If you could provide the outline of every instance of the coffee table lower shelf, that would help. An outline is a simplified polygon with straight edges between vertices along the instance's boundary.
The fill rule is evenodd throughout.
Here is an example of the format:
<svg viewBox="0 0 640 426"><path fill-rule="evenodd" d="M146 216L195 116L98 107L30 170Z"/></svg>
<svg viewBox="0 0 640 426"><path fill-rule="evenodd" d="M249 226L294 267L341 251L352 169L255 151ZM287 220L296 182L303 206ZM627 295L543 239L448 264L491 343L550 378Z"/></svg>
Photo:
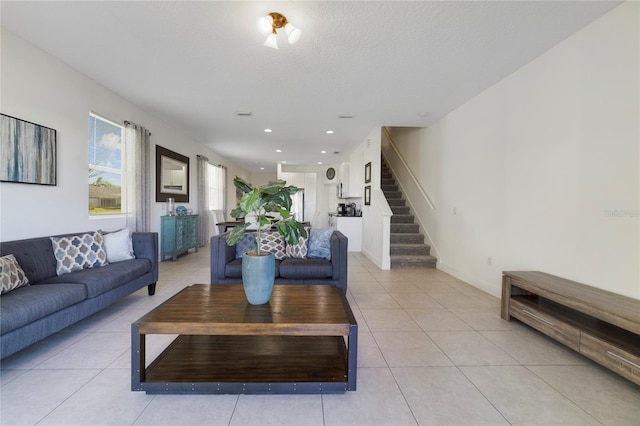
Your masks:
<svg viewBox="0 0 640 426"><path fill-rule="evenodd" d="M340 393L355 389L355 384L349 384L349 353L343 336L263 336L188 335L177 337L140 375L139 389L151 394L169 393L173 394L288 393Z"/></svg>

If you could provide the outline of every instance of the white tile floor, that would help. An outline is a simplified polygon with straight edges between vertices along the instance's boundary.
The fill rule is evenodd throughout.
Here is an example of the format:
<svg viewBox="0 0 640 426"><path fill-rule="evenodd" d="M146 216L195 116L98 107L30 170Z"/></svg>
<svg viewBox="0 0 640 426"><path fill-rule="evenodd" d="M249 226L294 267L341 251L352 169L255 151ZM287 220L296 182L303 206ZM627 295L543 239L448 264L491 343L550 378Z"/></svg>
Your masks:
<svg viewBox="0 0 640 426"><path fill-rule="evenodd" d="M459 425L463 424L582 425L593 424L640 425L640 388L517 322L506 322L499 318L499 300L435 269L381 271L359 253L350 253L348 298L359 324L358 391L334 395L148 395L130 390L130 324L189 283L209 283L209 251L205 248L180 258L177 262L162 262L156 296L149 297L143 289L101 312L2 361L1 366L0 424L5 425L320 425ZM149 352L158 354L171 337L151 336Z"/></svg>

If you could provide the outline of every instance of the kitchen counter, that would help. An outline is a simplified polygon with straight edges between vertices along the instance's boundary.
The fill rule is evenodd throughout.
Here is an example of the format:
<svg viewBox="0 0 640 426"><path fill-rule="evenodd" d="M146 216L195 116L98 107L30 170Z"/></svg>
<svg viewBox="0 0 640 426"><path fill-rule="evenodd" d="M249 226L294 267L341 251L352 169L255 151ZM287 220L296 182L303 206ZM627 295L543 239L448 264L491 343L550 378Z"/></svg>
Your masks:
<svg viewBox="0 0 640 426"><path fill-rule="evenodd" d="M348 252L360 252L362 249L362 216L340 216L336 214L334 215L330 215L330 223L333 228L343 233L348 239Z"/></svg>
<svg viewBox="0 0 640 426"><path fill-rule="evenodd" d="M344 215L334 212L330 212L328 213L330 217L330 218L335 217L346 217L355 218L359 218L363 217L361 215L357 216L349 215Z"/></svg>

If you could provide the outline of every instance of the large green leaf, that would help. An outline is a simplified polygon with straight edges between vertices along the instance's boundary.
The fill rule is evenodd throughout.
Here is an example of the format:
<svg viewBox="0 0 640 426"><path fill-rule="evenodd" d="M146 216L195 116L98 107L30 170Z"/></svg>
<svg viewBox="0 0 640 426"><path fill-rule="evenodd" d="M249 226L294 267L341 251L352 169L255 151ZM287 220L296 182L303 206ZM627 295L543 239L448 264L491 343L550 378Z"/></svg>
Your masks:
<svg viewBox="0 0 640 426"><path fill-rule="evenodd" d="M265 194L270 195L276 194L281 191L285 187L286 183L286 182L282 180L278 180L276 181L269 181L268 184L261 187L261 191Z"/></svg>
<svg viewBox="0 0 640 426"><path fill-rule="evenodd" d="M241 239L245 231L250 225L250 223L245 223L245 224L238 226L234 227L227 238L227 245L234 245L238 243Z"/></svg>
<svg viewBox="0 0 640 426"><path fill-rule="evenodd" d="M256 212L260 209L262 201L258 188L254 188L249 192L244 194L240 201L239 207L246 213Z"/></svg>
<svg viewBox="0 0 640 426"><path fill-rule="evenodd" d="M244 218L246 215L245 211L240 208L241 207L236 207L236 208L232 210L230 214L233 218L240 219Z"/></svg>
<svg viewBox="0 0 640 426"><path fill-rule="evenodd" d="M258 216L259 225L263 227L271 224L271 221L269 217L265 215L262 215Z"/></svg>
<svg viewBox="0 0 640 426"><path fill-rule="evenodd" d="M236 175L233 182L235 187L244 193L250 192L252 190L252 186L241 178L237 176Z"/></svg>

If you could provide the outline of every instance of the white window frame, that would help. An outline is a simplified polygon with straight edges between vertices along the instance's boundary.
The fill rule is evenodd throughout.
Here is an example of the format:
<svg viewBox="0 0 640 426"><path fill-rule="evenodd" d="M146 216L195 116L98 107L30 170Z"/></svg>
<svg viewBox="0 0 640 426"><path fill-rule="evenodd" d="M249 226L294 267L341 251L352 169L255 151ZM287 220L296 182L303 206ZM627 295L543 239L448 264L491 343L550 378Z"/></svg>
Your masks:
<svg viewBox="0 0 640 426"><path fill-rule="evenodd" d="M94 118L114 126L120 128L120 159L121 169L98 165L88 162L88 167L90 171L92 169L109 173L119 174L121 182L121 209L120 213L104 214L93 214L89 212L89 219L100 219L126 216L126 201L126 189L125 156L125 136L124 138L125 128L123 125L116 122L91 111L89 113L89 118Z"/></svg>
<svg viewBox="0 0 640 426"><path fill-rule="evenodd" d="M209 211L216 210L223 210L223 215L226 208L226 169L224 166L208 163L208 178L207 187L209 203L208 208ZM217 188L211 188L215 183L216 175L221 169L224 174L224 178L219 187ZM216 205L213 205L215 201Z"/></svg>

